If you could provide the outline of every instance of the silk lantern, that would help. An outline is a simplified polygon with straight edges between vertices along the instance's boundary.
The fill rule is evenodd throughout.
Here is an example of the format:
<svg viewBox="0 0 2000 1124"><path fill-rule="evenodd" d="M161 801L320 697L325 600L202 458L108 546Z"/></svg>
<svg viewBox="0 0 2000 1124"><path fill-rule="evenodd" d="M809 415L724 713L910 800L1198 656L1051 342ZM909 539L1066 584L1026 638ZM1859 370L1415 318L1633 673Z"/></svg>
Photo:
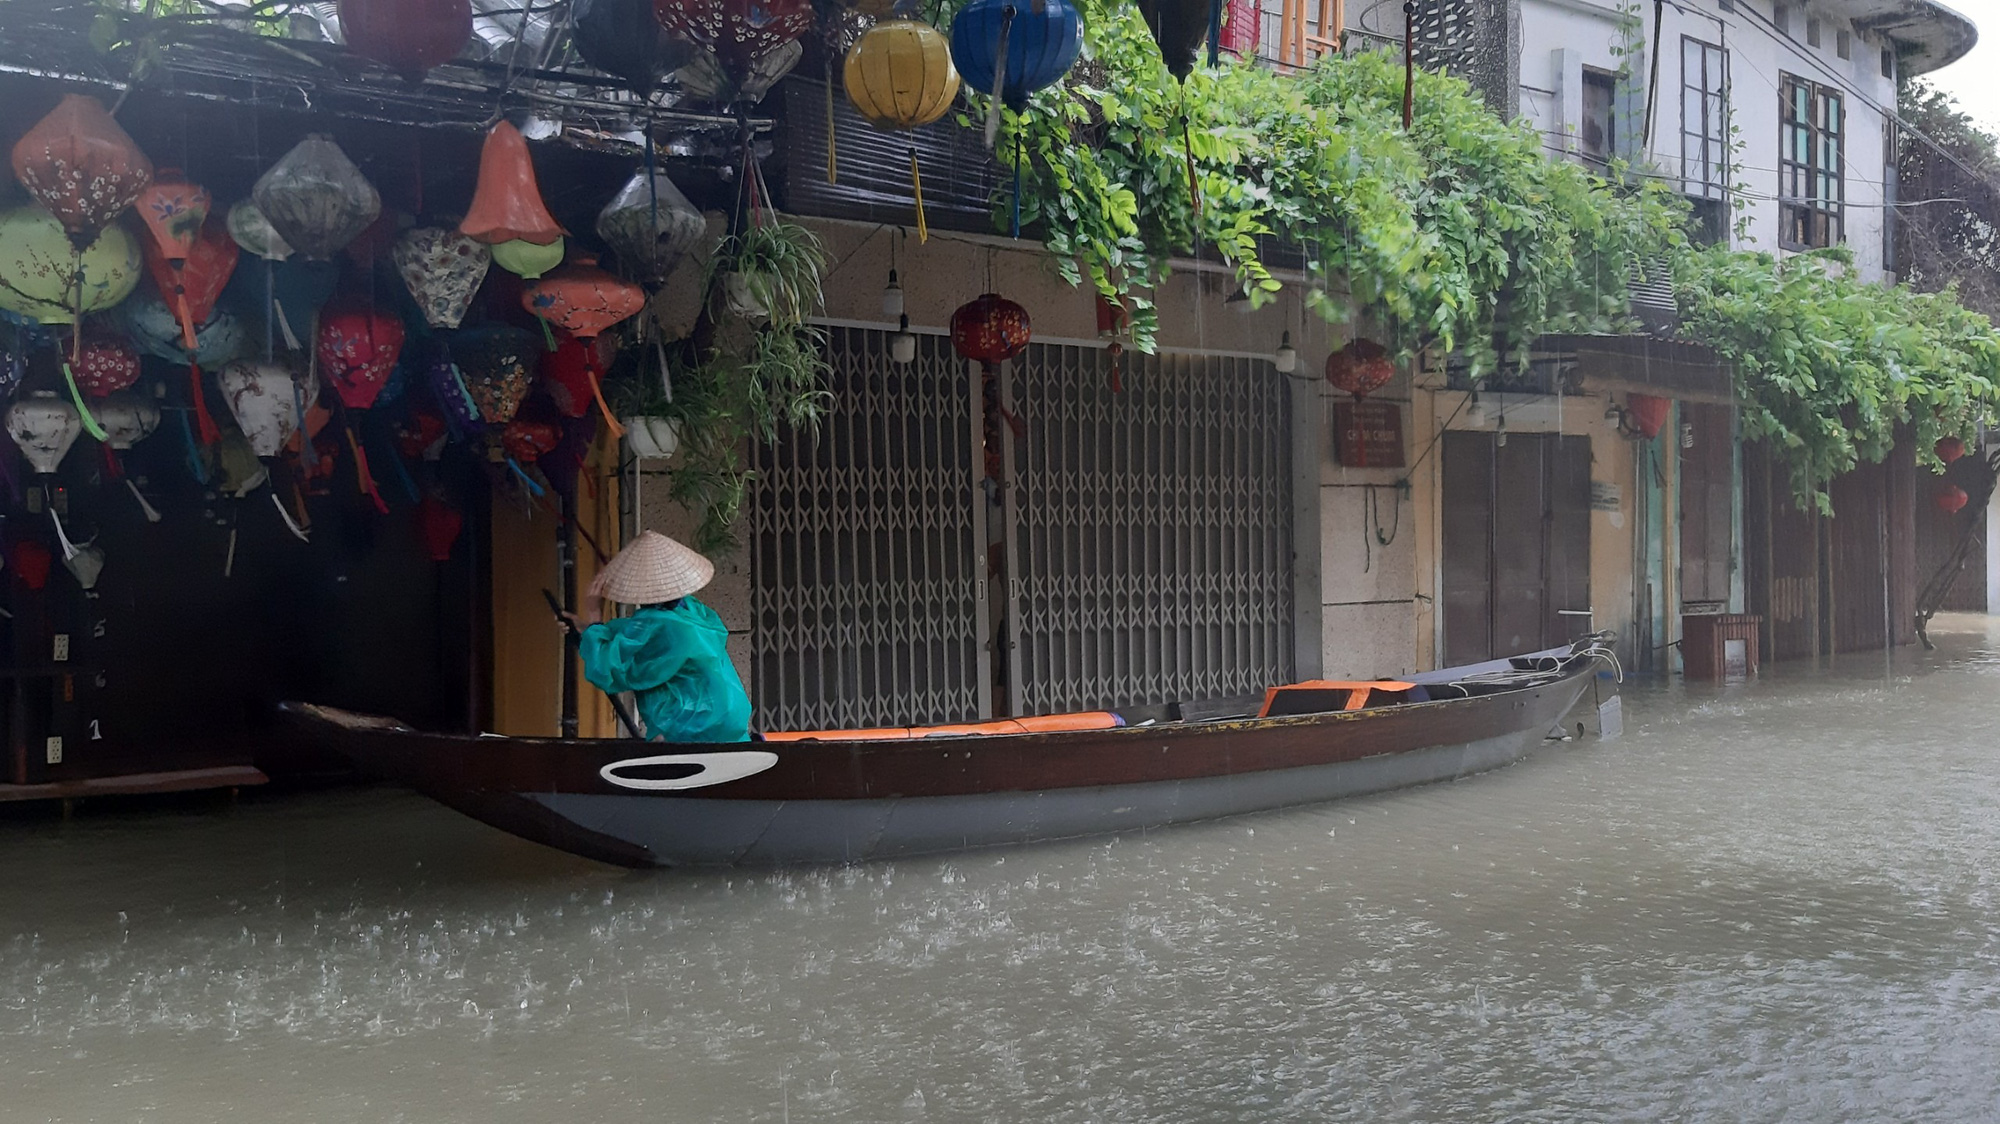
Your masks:
<svg viewBox="0 0 2000 1124"><path fill-rule="evenodd" d="M1949 435L1939 438L1934 447L1934 452L1940 460L1947 464L1951 464L1965 455L1965 443L1962 438L1955 435Z"/></svg>
<svg viewBox="0 0 2000 1124"><path fill-rule="evenodd" d="M1358 337L1328 356L1323 375L1329 384L1352 395L1358 401L1393 380L1396 369L1385 348L1372 340Z"/></svg>
<svg viewBox="0 0 2000 1124"><path fill-rule="evenodd" d="M13 567L15 574L28 589L38 591L44 588L53 566L53 555L40 541L32 539L21 539L14 542L12 551Z"/></svg>
<svg viewBox="0 0 2000 1124"><path fill-rule="evenodd" d="M435 562L446 562L450 560L453 547L463 529L464 517L458 510L432 491L426 494L417 507L415 514L419 534L428 555Z"/></svg>
<svg viewBox="0 0 2000 1124"><path fill-rule="evenodd" d="M202 368L218 368L245 353L249 342L243 323L228 308L216 307L206 319L195 324L193 348L187 346L179 316L156 291L149 289L118 308L119 318L134 343L143 351L162 359L188 364L191 401L201 443L208 446L218 441L221 435L206 404Z"/></svg>
<svg viewBox="0 0 2000 1124"><path fill-rule="evenodd" d="M382 210L379 193L334 141L323 133L308 136L260 178L253 189L252 199L274 232L299 253L311 259L330 260L377 220Z"/></svg>
<svg viewBox="0 0 2000 1124"><path fill-rule="evenodd" d="M227 223L232 239L236 241L240 248L267 261L283 261L293 256L294 250L277 232L252 200L243 200L232 206L227 217Z"/></svg>
<svg viewBox="0 0 2000 1124"><path fill-rule="evenodd" d="M694 44L667 31L655 16L652 0L575 0L571 11L572 43L583 60L594 68L625 80L628 89L642 101L649 100L667 75L691 61L696 51Z"/></svg>
<svg viewBox="0 0 2000 1124"><path fill-rule="evenodd" d="M1642 439L1651 440L1657 436L1666 423L1672 404L1670 399L1652 395L1633 393L1627 395L1627 415L1634 430Z"/></svg>
<svg viewBox="0 0 2000 1124"><path fill-rule="evenodd" d="M195 350L196 326L207 321L235 270L241 250L230 235L224 221L212 220L203 223L180 258L170 258L157 242L149 243L144 252L148 272L159 291L174 310L182 329L183 343L188 350Z"/></svg>
<svg viewBox="0 0 2000 1124"><path fill-rule="evenodd" d="M1022 306L997 294L988 293L959 307L951 318L951 337L955 351L964 358L979 362L989 374L997 364L1018 357L1032 340L1030 316Z"/></svg>
<svg viewBox="0 0 2000 1124"><path fill-rule="evenodd" d="M455 438L482 430L484 425L478 405L468 388L460 369L447 349L440 349L426 367L426 381L447 425Z"/></svg>
<svg viewBox="0 0 2000 1124"><path fill-rule="evenodd" d="M803 45L796 40L784 44L744 66L731 68L709 50L698 51L695 59L676 72L676 79L684 95L693 100L728 105L732 104L753 105L761 101L773 86L794 68L803 56Z"/></svg>
<svg viewBox="0 0 2000 1124"><path fill-rule="evenodd" d="M25 189L61 223L76 252L84 254L153 179L153 164L96 98L71 93L17 142L12 151L12 168Z"/></svg>
<svg viewBox="0 0 2000 1124"><path fill-rule="evenodd" d="M493 262L504 270L526 280L538 279L562 264L566 254L566 240L560 237L552 243L543 246L524 240L516 240L494 244L490 248Z"/></svg>
<svg viewBox="0 0 2000 1124"><path fill-rule="evenodd" d="M513 420L532 386L532 377L529 358L540 345L529 332L506 324L488 323L460 331L451 338L450 347L467 391L478 411L480 421L487 426L503 426Z"/></svg>
<svg viewBox="0 0 2000 1124"><path fill-rule="evenodd" d="M9 435L22 452L36 473L44 476L53 475L82 432L81 416L73 405L49 391L36 391L16 401L7 412L6 423Z"/></svg>
<svg viewBox="0 0 2000 1124"><path fill-rule="evenodd" d="M395 243L390 255L403 281L430 327L451 330L459 327L491 265L492 253L486 246L458 232L434 227L420 227L404 232Z"/></svg>
<svg viewBox="0 0 2000 1124"><path fill-rule="evenodd" d="M473 36L473 18L469 0L338 0L337 9L342 35L348 48L358 55L381 63L400 73L414 77L455 57Z"/></svg>
<svg viewBox="0 0 2000 1124"><path fill-rule="evenodd" d="M595 372L602 370L609 360L605 353L608 341L601 339L585 340L565 332L558 335L558 347L553 351L542 351L539 367L549 397L564 417L579 417L588 411L595 397Z"/></svg>
<svg viewBox="0 0 2000 1124"><path fill-rule="evenodd" d="M161 417L160 407L148 397L122 389L98 403L95 414L104 434L105 459L109 475L127 486L148 522L159 523L162 517L126 473L120 454L129 450L157 430Z"/></svg>
<svg viewBox="0 0 2000 1124"><path fill-rule="evenodd" d="M127 338L99 324L92 323L84 328L80 344L71 362L73 379L83 393L95 398L103 398L133 385L141 375L141 358L137 350Z"/></svg>
<svg viewBox="0 0 2000 1124"><path fill-rule="evenodd" d="M846 56L842 75L847 95L857 111L879 129L908 130L930 125L947 113L960 92L960 77L952 62L950 44L944 35L927 23L908 19L893 19L879 23L855 41ZM920 243L928 237L916 147L911 145L908 152Z"/></svg>
<svg viewBox="0 0 2000 1124"><path fill-rule="evenodd" d="M594 258L582 257L526 287L521 298L524 307L547 323L563 329L586 342L593 342L603 331L639 313L645 306L647 297L640 287L621 279L596 266ZM602 396L595 346L584 349L590 388L613 438L622 438L624 431Z"/></svg>
<svg viewBox="0 0 2000 1124"><path fill-rule="evenodd" d="M1184 82L1196 63L1200 47L1209 34L1212 21L1220 16L1214 0L1139 0L1138 7L1169 71L1177 81Z"/></svg>
<svg viewBox="0 0 2000 1124"><path fill-rule="evenodd" d="M502 445L507 456L523 464L532 464L559 446L562 439L562 429L557 425L546 421L518 417L505 427L502 434Z"/></svg>
<svg viewBox="0 0 2000 1124"><path fill-rule="evenodd" d="M1942 513L1955 514L1965 507L1969 501L1969 495L1964 489L1956 485L1946 484L1935 493L1933 499L1935 505Z"/></svg>
<svg viewBox="0 0 2000 1124"><path fill-rule="evenodd" d="M448 423L438 413L424 408L412 409L406 422L398 426L396 432L398 447L403 456L411 460L434 462L441 459L443 449L450 435Z"/></svg>
<svg viewBox="0 0 2000 1124"><path fill-rule="evenodd" d="M732 77L739 79L752 63L799 39L812 26L815 18L810 0L653 0L656 17L667 30L712 53Z"/></svg>
<svg viewBox="0 0 2000 1124"><path fill-rule="evenodd" d="M137 241L120 226L108 227L78 256L63 225L42 207L31 205L0 212L0 283L0 308L45 324L72 324L79 312L86 314L115 307L132 293L140 277L142 257Z"/></svg>
<svg viewBox="0 0 2000 1124"><path fill-rule="evenodd" d="M952 20L951 55L959 73L991 97L985 129L986 143L990 149L997 138L1002 104L1018 113L1025 110L1029 95L1058 81L1071 68L1081 49L1082 27L1077 11L1064 0L1034 0L1023 5L1011 0L973 0ZM1023 137L1016 135L1010 229L1014 237L1020 236L1021 177L1026 158Z"/></svg>
<svg viewBox="0 0 2000 1124"><path fill-rule="evenodd" d="M282 350L304 351L311 341L313 316L335 293L342 269L338 263L327 261L298 260L268 261L237 269L223 295L222 304L238 312L251 339L259 342L266 355Z"/></svg>
<svg viewBox="0 0 2000 1124"><path fill-rule="evenodd" d="M470 207L458 230L463 234L488 245L519 241L547 247L565 234L543 202L530 153L524 137L510 122L500 121L489 132L483 144L475 194Z"/></svg>
<svg viewBox="0 0 2000 1124"><path fill-rule="evenodd" d="M302 541L310 540L277 492L278 460L292 443L300 428L300 379L290 362L280 361L239 361L226 366L217 376L217 385L251 452L264 464L267 480L272 483L271 498L289 532Z"/></svg>
<svg viewBox="0 0 2000 1124"><path fill-rule="evenodd" d="M679 261L706 233L706 223L702 215L664 173L643 171L633 176L597 217L596 233L611 249L624 273L651 284L663 283Z"/></svg>
<svg viewBox="0 0 2000 1124"><path fill-rule="evenodd" d="M350 299L333 303L322 313L317 342L317 357L343 406L351 410L369 409L379 396L399 358L406 334L400 319L360 301Z"/></svg>
<svg viewBox="0 0 2000 1124"><path fill-rule="evenodd" d="M188 258L211 211L212 201L206 189L190 182L178 170L166 170L157 175L149 185L140 192L135 202L135 208L151 239L149 248L170 262L178 262Z"/></svg>

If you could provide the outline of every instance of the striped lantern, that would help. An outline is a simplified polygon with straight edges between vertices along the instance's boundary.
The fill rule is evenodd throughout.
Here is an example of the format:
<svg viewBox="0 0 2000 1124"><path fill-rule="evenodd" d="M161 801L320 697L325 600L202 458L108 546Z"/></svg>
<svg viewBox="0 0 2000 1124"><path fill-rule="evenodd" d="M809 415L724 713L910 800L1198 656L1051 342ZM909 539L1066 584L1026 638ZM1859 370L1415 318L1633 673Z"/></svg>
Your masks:
<svg viewBox="0 0 2000 1124"><path fill-rule="evenodd" d="M847 95L857 111L879 129L908 130L930 125L947 113L960 92L961 79L952 61L950 44L944 35L928 24L912 19L892 19L877 24L855 42L846 55L843 75ZM919 239L928 240L916 146L910 146L909 155Z"/></svg>

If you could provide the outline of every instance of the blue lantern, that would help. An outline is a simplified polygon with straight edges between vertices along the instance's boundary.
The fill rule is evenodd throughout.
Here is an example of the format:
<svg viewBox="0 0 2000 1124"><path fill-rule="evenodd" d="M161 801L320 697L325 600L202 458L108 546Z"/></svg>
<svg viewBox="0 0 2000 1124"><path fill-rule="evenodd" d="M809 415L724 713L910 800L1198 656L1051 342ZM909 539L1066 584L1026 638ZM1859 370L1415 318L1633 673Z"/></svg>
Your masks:
<svg viewBox="0 0 2000 1124"><path fill-rule="evenodd" d="M1077 10L1066 0L973 0L954 17L951 30L951 60L969 85L993 96L1019 113L1030 95L1060 80L1078 57L1082 43L1082 24Z"/></svg>

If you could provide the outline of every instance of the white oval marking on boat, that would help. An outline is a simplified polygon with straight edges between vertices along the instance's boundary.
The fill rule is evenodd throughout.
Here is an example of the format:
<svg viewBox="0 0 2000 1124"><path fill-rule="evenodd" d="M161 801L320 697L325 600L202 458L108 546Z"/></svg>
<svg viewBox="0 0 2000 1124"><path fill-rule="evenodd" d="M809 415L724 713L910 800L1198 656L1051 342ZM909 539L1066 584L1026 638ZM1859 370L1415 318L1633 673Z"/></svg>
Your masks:
<svg viewBox="0 0 2000 1124"><path fill-rule="evenodd" d="M745 778L769 769L779 761L778 755L772 752L744 750L694 754L673 754L622 760L605 765L600 770L600 776L609 783L630 789L649 790L682 790L711 786ZM662 765L694 765L702 767L700 771L685 777L664 779L623 777L616 770Z"/></svg>

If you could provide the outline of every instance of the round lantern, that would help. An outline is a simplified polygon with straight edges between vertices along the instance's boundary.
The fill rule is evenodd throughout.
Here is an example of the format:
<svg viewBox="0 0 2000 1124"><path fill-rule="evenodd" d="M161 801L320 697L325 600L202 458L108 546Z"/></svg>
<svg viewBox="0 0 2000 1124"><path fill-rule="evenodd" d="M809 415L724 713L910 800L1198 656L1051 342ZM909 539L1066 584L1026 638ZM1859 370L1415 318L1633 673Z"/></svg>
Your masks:
<svg viewBox="0 0 2000 1124"><path fill-rule="evenodd" d="M482 151L474 199L458 230L463 234L488 245L519 241L547 247L565 234L544 203L526 140L512 124L502 120L488 132Z"/></svg>
<svg viewBox="0 0 2000 1124"><path fill-rule="evenodd" d="M211 211L211 198L206 189L191 183L179 171L169 170L161 173L137 196L135 208L150 237L149 249L170 262L177 262L188 258Z"/></svg>
<svg viewBox="0 0 2000 1124"><path fill-rule="evenodd" d="M565 239L558 237L552 244L540 245L524 240L517 240L495 244L490 247L493 262L506 271L527 280L538 279L562 264L566 254Z"/></svg>
<svg viewBox="0 0 2000 1124"><path fill-rule="evenodd" d="M539 365L548 395L563 417L580 417L587 411L596 396L596 374L609 363L607 341L601 338L586 340L566 332L560 335L556 351L542 351Z"/></svg>
<svg viewBox="0 0 2000 1124"><path fill-rule="evenodd" d="M421 227L404 232L395 243L390 255L401 277L431 328L452 329L459 327L491 265L492 253L485 245L457 232L434 227Z"/></svg>
<svg viewBox="0 0 2000 1124"><path fill-rule="evenodd" d="M627 87L641 100L649 100L667 74L690 62L696 50L693 44L667 32L654 15L652 0L576 0L571 10L572 42L584 61L599 70L626 80Z"/></svg>
<svg viewBox="0 0 2000 1124"><path fill-rule="evenodd" d="M1949 514L1955 514L1965 507L1969 501L1969 495L1964 489L1956 485L1946 484L1934 494L1933 502L1940 511Z"/></svg>
<svg viewBox="0 0 2000 1124"><path fill-rule="evenodd" d="M144 254L148 271L159 291L173 309L181 326L184 345L190 350L195 348L196 327L210 318L225 287L234 272L241 251L222 221L210 221L203 224L190 243L187 252L177 259L168 257L157 243L147 244Z"/></svg>
<svg viewBox="0 0 2000 1124"><path fill-rule="evenodd" d="M38 475L52 475L57 471L62 461L82 432L81 415L71 403L47 391L38 391L16 401L7 412L6 425L9 434Z"/></svg>
<svg viewBox="0 0 2000 1124"><path fill-rule="evenodd" d="M1030 319L1025 309L1017 303L989 292L959 307L951 318L951 336L954 348L961 357L979 362L989 372L998 364L1019 356L1032 340Z"/></svg>
<svg viewBox="0 0 2000 1124"><path fill-rule="evenodd" d="M95 240L137 197L152 179L153 165L97 99L72 93L18 141L12 151L12 166L23 187L60 222L77 252L87 251Z"/></svg>
<svg viewBox="0 0 2000 1124"><path fill-rule="evenodd" d="M644 290L597 267L593 258L584 257L525 287L522 297L523 307L545 321L587 342L593 342L603 331L639 313L647 304ZM584 359L589 386L613 438L622 438L624 431L602 396L595 346L584 348Z"/></svg>
<svg viewBox="0 0 2000 1124"><path fill-rule="evenodd" d="M141 356L126 337L99 324L86 325L71 361L72 377L82 392L94 398L102 398L130 387L141 375Z"/></svg>
<svg viewBox="0 0 2000 1124"><path fill-rule="evenodd" d="M1940 460L1947 464L1952 463L1964 456L1966 451L1963 439L1955 435L1949 435L1940 438L1935 444L1934 451Z"/></svg>
<svg viewBox="0 0 2000 1124"><path fill-rule="evenodd" d="M478 411L479 419L485 426L502 426L513 420L532 385L530 358L541 344L527 331L500 323L488 323L460 331L451 338L450 348L466 390Z"/></svg>
<svg viewBox="0 0 2000 1124"><path fill-rule="evenodd" d="M320 133L308 136L258 180L251 197L270 226L285 243L310 259L330 260L369 227L381 213L381 199L376 190L332 139Z"/></svg>
<svg viewBox="0 0 2000 1124"><path fill-rule="evenodd" d="M127 451L156 431L161 419L160 407L149 398L135 393L121 391L112 395L98 405L95 411L98 420L106 433L105 444L114 451Z"/></svg>
<svg viewBox="0 0 2000 1124"><path fill-rule="evenodd" d="M474 34L470 0L338 0L337 7L342 35L349 50L406 75L416 76L455 57Z"/></svg>
<svg viewBox="0 0 2000 1124"><path fill-rule="evenodd" d="M1082 24L1076 9L1064 0L973 0L953 18L949 51L959 74L980 92L993 95L1017 112L1025 108L1028 96L1060 80L1075 62L1082 46Z"/></svg>
<svg viewBox="0 0 2000 1124"><path fill-rule="evenodd" d="M350 300L333 303L322 313L317 341L317 357L342 405L351 410L369 409L379 396L399 358L406 332L398 318L358 301Z"/></svg>
<svg viewBox="0 0 2000 1124"><path fill-rule="evenodd" d="M295 371L290 364L282 361L266 362L239 361L230 364L217 374L217 384L231 413L256 456L262 460L281 456L297 432L299 423L298 392Z"/></svg>
<svg viewBox="0 0 2000 1124"><path fill-rule="evenodd" d="M795 67L803 55L803 45L796 40L780 46L743 67L730 69L714 54L705 50L699 51L693 60L676 72L676 79L683 93L692 100L726 105L739 103L751 106L762 100L772 87Z"/></svg>
<svg viewBox="0 0 2000 1124"><path fill-rule="evenodd" d="M1632 393L1627 396L1627 413L1631 426L1642 439L1651 440L1657 436L1666 423L1671 407L1671 399L1651 395Z"/></svg>
<svg viewBox="0 0 2000 1124"><path fill-rule="evenodd" d="M62 225L41 206L24 206L0 213L0 308L46 324L71 324L79 311L86 314L111 308L129 296L139 280L142 259L138 242L120 226L109 227L85 249L80 259ZM80 260L82 285L78 284Z"/></svg>
<svg viewBox="0 0 2000 1124"><path fill-rule="evenodd" d="M646 283L663 283L681 259L706 233L706 220L664 173L641 172L633 176L598 216L595 232L612 249L623 272Z"/></svg>
<svg viewBox="0 0 2000 1124"><path fill-rule="evenodd" d="M1395 368L1385 348L1371 340L1359 338L1351 341L1341 349L1327 357L1324 374L1326 381L1335 388L1352 394L1357 401L1390 382L1395 376Z"/></svg>
<svg viewBox="0 0 2000 1124"><path fill-rule="evenodd" d="M243 200L231 207L227 217L227 225L232 238L241 249L268 261L282 261L292 256L294 250L272 227L269 221L251 200Z"/></svg>
<svg viewBox="0 0 2000 1124"><path fill-rule="evenodd" d="M960 76L952 61L950 44L944 35L927 23L909 19L892 19L879 23L857 39L846 55L843 73L846 92L856 111L873 124L884 129L913 129L936 122L949 110L960 89Z"/></svg>
<svg viewBox="0 0 2000 1124"><path fill-rule="evenodd" d="M712 53L730 76L739 79L754 62L799 39L815 22L810 0L653 0L656 17L668 31Z"/></svg>

